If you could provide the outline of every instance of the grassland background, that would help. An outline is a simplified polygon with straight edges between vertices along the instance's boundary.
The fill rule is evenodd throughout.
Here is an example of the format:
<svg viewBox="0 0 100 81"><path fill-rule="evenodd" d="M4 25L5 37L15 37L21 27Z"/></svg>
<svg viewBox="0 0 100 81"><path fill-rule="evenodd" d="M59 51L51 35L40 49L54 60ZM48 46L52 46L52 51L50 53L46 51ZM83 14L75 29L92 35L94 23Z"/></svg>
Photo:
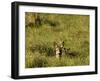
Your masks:
<svg viewBox="0 0 100 81"><path fill-rule="evenodd" d="M26 47L25 52L25 66L26 68L43 67L48 67L65 66L73 66L88 65L89 63L89 16L87 15L79 15L61 14L56 14L40 13L26 12L25 15L25 25L26 23L25 30L25 43ZM65 44L64 44L66 48L70 48L70 51L76 56L67 55L63 55L61 60L55 58L55 56L52 51L53 49L53 42L56 41L60 41L60 40L65 42ZM34 14L38 15L39 16L41 21L40 23L36 23Z"/></svg>

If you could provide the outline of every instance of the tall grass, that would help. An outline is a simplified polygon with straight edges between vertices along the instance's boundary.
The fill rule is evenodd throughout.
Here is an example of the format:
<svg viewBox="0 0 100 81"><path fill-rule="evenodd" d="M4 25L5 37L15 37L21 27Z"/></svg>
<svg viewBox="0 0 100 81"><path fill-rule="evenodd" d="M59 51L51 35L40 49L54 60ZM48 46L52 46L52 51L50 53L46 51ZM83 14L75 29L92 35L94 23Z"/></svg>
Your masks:
<svg viewBox="0 0 100 81"><path fill-rule="evenodd" d="M26 24L25 31L25 36L26 52L25 56L26 56L25 60L25 64L26 68L43 67L49 67L66 66L73 66L88 65L89 63L89 16L87 15L81 15L59 14L50 14L44 13L46 14L40 13L33 13L27 12L25 15L25 20ZM53 45L54 41L63 41L65 42L64 45L66 48L70 48L70 53L71 51L72 55L71 54L63 55L61 59L60 60L55 58L55 54L53 50ZM41 24L38 23L38 26L35 20L35 16L32 17L32 13L33 15L35 14L39 15L41 22ZM32 25L29 24L31 23Z"/></svg>

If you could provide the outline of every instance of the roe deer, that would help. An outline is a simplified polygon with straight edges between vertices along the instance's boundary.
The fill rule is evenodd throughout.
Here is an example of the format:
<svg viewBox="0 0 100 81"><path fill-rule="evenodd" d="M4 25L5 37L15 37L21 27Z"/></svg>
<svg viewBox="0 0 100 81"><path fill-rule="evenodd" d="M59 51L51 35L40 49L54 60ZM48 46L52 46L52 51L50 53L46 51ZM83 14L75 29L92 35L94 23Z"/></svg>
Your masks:
<svg viewBox="0 0 100 81"><path fill-rule="evenodd" d="M59 41L61 42L56 43L58 42L54 42L54 51L55 49L56 58L59 58L60 59L62 55L62 53L64 46L64 42L63 42Z"/></svg>

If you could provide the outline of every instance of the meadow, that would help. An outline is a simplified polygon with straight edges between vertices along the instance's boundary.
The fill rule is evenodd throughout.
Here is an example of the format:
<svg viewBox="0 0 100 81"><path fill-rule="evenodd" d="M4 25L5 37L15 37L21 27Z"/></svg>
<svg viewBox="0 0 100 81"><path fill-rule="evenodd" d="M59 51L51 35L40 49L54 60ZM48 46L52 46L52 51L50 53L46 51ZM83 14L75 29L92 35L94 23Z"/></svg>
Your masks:
<svg viewBox="0 0 100 81"><path fill-rule="evenodd" d="M46 67L52 67L69 66L76 66L89 65L89 16L87 15L63 14L58 14L40 13L26 12L25 15L25 67L28 68ZM54 51L53 44L56 41L64 41L64 44L65 48L70 48L69 53L65 54L63 54L60 60L55 57L55 55Z"/></svg>

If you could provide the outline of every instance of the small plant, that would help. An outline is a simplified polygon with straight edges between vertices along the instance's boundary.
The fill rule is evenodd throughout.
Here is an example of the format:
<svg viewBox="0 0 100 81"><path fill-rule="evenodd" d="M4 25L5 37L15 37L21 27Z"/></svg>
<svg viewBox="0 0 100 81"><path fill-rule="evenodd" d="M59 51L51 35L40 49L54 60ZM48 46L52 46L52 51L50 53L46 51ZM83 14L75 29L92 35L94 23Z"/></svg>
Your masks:
<svg viewBox="0 0 100 81"><path fill-rule="evenodd" d="M30 68L35 67L45 67L47 63L47 60L45 56L38 54L40 53L36 53L33 55L31 55L26 58L26 67Z"/></svg>
<svg viewBox="0 0 100 81"><path fill-rule="evenodd" d="M32 65L35 67L45 67L45 66L47 62L47 61L46 57L42 55L42 56L38 54L39 55L35 55Z"/></svg>

